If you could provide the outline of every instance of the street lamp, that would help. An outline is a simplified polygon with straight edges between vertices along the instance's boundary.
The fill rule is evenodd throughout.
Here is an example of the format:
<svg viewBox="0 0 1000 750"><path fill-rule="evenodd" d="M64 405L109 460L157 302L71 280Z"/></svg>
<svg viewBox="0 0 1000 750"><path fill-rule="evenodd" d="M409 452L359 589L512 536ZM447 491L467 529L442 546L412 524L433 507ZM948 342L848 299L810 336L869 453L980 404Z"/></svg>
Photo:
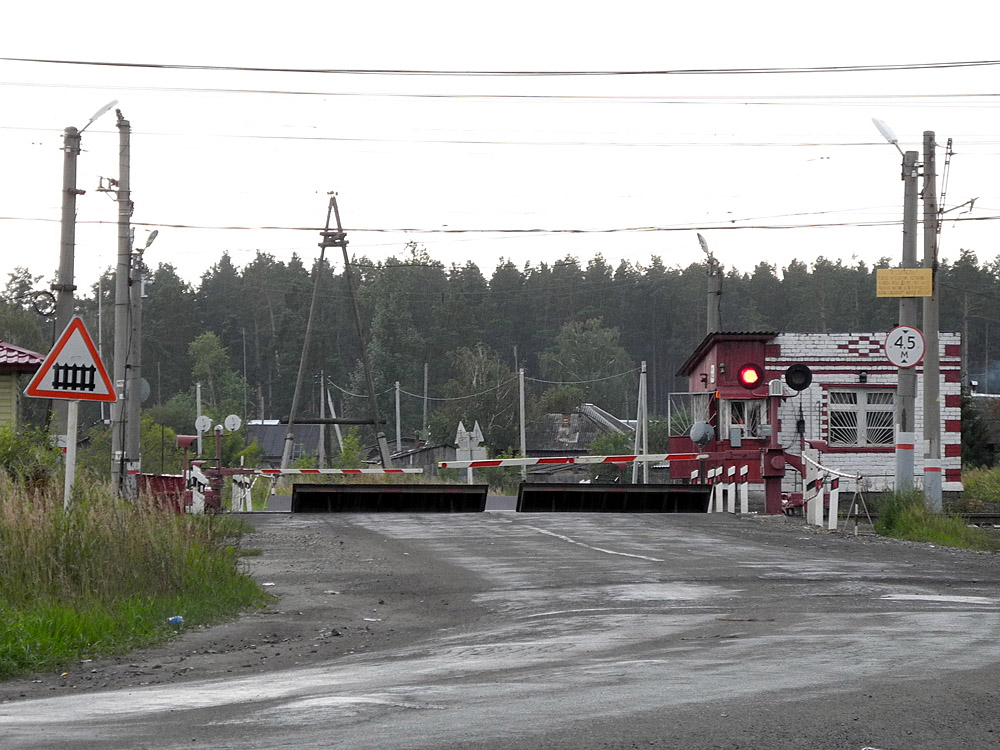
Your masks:
<svg viewBox="0 0 1000 750"><path fill-rule="evenodd" d="M895 411L896 444L895 491L900 492L913 490L914 464L916 367L898 369ZM902 156L902 177L904 184L903 246L901 268L916 268L917 200L918 191L917 186L918 154L915 150L903 152L892 129L880 120L873 118L873 123L888 142L896 147ZM917 297L900 297L898 324L917 328Z"/></svg>
<svg viewBox="0 0 1000 750"><path fill-rule="evenodd" d="M50 286L51 291L57 294L55 326L56 330L64 330L68 325L73 315L75 286L74 281L75 234L76 212L76 197L86 192L77 189L77 158L80 152L81 135L93 122L118 103L116 99L98 110L79 131L73 126L67 127L64 132L64 158L61 225L61 246L57 281ZM58 434L64 434L66 410L65 403L54 401L52 407L57 416L55 426Z"/></svg>

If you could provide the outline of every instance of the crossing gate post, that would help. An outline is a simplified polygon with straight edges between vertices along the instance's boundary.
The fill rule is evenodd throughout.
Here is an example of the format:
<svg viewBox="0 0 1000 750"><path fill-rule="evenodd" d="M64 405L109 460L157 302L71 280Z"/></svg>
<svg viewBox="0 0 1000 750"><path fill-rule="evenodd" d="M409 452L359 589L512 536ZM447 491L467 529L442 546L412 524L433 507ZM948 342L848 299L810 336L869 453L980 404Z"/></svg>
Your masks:
<svg viewBox="0 0 1000 750"><path fill-rule="evenodd" d="M749 510L749 488L748 475L749 467L745 465L739 469L739 483L738 487L740 503L740 513L744 515L748 514Z"/></svg>
<svg viewBox="0 0 1000 750"><path fill-rule="evenodd" d="M823 510L822 488L817 467L819 451L808 447L803 452L806 457L811 460L806 461L803 491L803 501L806 511L806 522L812 525L822 526Z"/></svg>
<svg viewBox="0 0 1000 750"><path fill-rule="evenodd" d="M839 505L839 485L840 481L838 477L832 477L830 484L828 530L836 530L838 525Z"/></svg>
<svg viewBox="0 0 1000 750"><path fill-rule="evenodd" d="M736 465L728 467L727 472L726 494L727 502L727 512L735 515L736 509L736 488L735 479Z"/></svg>
<svg viewBox="0 0 1000 750"><path fill-rule="evenodd" d="M722 467L717 467L710 471L712 476L713 494L715 501L715 512L724 512L724 498L723 494L724 490L721 477L722 473Z"/></svg>

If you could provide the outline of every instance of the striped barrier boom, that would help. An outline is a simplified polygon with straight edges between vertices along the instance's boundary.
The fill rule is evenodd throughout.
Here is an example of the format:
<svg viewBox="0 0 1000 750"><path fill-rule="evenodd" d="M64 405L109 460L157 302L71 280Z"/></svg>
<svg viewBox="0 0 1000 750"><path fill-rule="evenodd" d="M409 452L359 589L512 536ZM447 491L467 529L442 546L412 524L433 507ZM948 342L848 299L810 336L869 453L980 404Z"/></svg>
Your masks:
<svg viewBox="0 0 1000 750"><path fill-rule="evenodd" d="M423 474L423 468L394 468L390 469L372 468L364 468L362 469L258 469L253 471L254 474L270 476L285 475L314 475L327 474L342 475L371 474Z"/></svg>
<svg viewBox="0 0 1000 750"><path fill-rule="evenodd" d="M650 454L607 456L543 457L535 458L519 458L489 459L458 461L444 461L437 464L441 468L478 468L513 467L558 464L597 464L643 462L660 462L674 460L685 460L708 459L708 454L688 453L673 453L669 454Z"/></svg>

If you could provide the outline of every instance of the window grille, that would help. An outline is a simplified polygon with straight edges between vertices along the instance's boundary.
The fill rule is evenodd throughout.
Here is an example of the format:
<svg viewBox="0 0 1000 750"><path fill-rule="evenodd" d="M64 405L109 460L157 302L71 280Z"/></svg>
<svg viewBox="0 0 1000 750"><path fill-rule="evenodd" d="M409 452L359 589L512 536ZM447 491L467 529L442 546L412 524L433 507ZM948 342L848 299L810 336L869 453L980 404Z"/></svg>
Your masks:
<svg viewBox="0 0 1000 750"><path fill-rule="evenodd" d="M853 390L830 390L829 392L829 421L828 436L830 445L847 446L894 446L894 390L869 390L865 389Z"/></svg>

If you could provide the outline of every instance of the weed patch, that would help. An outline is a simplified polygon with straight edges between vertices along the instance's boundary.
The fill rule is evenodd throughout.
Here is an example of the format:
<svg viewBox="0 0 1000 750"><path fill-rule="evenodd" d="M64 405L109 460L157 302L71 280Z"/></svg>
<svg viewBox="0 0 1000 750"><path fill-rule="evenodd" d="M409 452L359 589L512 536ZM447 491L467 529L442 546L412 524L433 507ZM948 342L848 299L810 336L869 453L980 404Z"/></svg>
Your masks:
<svg viewBox="0 0 1000 750"><path fill-rule="evenodd" d="M0 619L0 678L55 667L73 660L122 652L163 641L172 631L166 618L179 615L187 626L212 622L264 604L268 597L246 572L241 562L240 539L251 527L238 517L178 516L147 503L118 501L104 486L83 484L68 511L63 509L60 493L35 488L0 477Z"/></svg>
<svg viewBox="0 0 1000 750"><path fill-rule="evenodd" d="M994 537L979 529L969 527L961 517L935 513L928 509L921 492L898 493L880 500L877 505L878 521L875 525L875 531L881 535L905 540L934 543L942 546L989 551L1000 549L1000 545Z"/></svg>

